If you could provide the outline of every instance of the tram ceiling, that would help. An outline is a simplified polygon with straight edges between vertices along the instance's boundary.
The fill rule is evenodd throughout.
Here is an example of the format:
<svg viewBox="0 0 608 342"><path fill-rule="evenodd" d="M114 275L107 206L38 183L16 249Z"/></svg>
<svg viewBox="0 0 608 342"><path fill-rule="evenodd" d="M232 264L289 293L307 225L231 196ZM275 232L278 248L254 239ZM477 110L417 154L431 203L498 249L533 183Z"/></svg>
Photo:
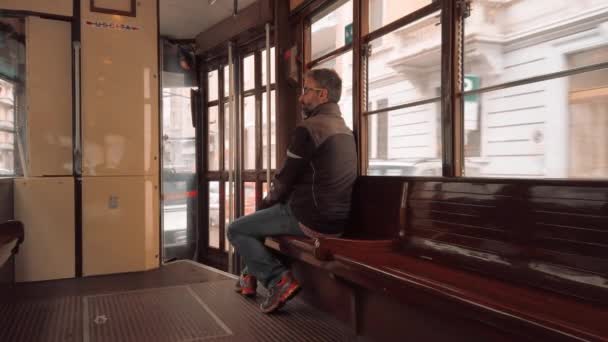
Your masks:
<svg viewBox="0 0 608 342"><path fill-rule="evenodd" d="M223 0L159 0L160 18L160 32L162 36L174 39L193 39L200 33L205 31L224 20L233 16L234 12L235 1ZM238 11L240 12L258 1L256 0L238 0Z"/></svg>

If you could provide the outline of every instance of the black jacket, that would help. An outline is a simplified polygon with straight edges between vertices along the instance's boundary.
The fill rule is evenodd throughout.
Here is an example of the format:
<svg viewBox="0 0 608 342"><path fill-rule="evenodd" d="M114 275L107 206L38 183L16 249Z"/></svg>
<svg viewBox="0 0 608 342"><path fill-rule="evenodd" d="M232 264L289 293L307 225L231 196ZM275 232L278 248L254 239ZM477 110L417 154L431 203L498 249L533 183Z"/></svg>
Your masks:
<svg viewBox="0 0 608 342"><path fill-rule="evenodd" d="M357 174L357 156L355 140L352 132L346 125L341 115L339 107L336 103L326 103L317 107L310 116L297 126L288 149L284 164L274 177L269 195L264 199L263 208L281 202L287 202L298 221L310 228L323 234L335 234L343 232L349 216L352 190Z"/></svg>

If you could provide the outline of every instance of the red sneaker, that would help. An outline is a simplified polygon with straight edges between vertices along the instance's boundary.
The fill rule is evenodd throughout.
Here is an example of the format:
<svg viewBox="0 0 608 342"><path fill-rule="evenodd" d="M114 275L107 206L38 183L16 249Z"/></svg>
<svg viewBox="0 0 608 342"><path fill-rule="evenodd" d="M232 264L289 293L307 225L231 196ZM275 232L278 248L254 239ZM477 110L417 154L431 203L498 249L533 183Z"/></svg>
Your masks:
<svg viewBox="0 0 608 342"><path fill-rule="evenodd" d="M247 275L241 275L235 286L235 291L245 296L250 297L254 297L257 293L257 278L254 276L246 274Z"/></svg>
<svg viewBox="0 0 608 342"><path fill-rule="evenodd" d="M278 283L269 289L269 294L265 301L260 306L261 311L266 314L271 313L281 308L288 301L297 295L301 288L297 280L292 276L291 272L285 272L282 276Z"/></svg>

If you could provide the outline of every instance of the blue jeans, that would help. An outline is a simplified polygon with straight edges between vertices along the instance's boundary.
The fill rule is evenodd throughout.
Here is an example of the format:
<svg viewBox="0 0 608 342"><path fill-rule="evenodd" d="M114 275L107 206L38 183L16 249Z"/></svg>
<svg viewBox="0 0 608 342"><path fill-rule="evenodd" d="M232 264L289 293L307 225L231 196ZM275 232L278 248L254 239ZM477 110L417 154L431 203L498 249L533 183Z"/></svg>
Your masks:
<svg viewBox="0 0 608 342"><path fill-rule="evenodd" d="M299 223L292 213L288 205L280 203L266 209L260 210L252 214L238 218L229 225L227 234L229 241L234 245L235 249L242 257L246 267L245 273L255 276L265 287L270 288L279 280L282 274L288 270L271 252L268 248L264 246L264 238L271 236L285 235L300 236L305 236L299 227Z"/></svg>

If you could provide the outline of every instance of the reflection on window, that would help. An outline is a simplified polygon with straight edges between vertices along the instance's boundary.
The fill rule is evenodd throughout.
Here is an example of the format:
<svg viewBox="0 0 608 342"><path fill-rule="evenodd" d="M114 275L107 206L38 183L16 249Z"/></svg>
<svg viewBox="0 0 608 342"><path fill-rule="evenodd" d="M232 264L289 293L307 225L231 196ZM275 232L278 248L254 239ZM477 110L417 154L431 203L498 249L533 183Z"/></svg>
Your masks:
<svg viewBox="0 0 608 342"><path fill-rule="evenodd" d="M220 205L219 186L219 182L213 181L209 183L209 191L208 195L209 211L209 228L208 232L209 244L210 247L219 248L220 217L219 212Z"/></svg>
<svg viewBox="0 0 608 342"><path fill-rule="evenodd" d="M271 84L274 84L276 81L275 68L276 70L275 63L275 48L271 46L271 76L270 74L271 80ZM266 49L264 49L261 54L262 74L262 85L265 86L266 84Z"/></svg>
<svg viewBox="0 0 608 342"><path fill-rule="evenodd" d="M432 3L432 0L410 0L406 1L402 0L370 0L369 5L369 28L370 32L380 28L394 21L423 7Z"/></svg>
<svg viewBox="0 0 608 342"><path fill-rule="evenodd" d="M17 132L18 119L25 106L19 106L23 101L23 89L25 89L25 32L23 19L19 18L0 17L0 25L3 29L0 33L0 176L12 176L21 174L20 161L20 155Z"/></svg>
<svg viewBox="0 0 608 342"><path fill-rule="evenodd" d="M381 112L367 117L369 130L369 152L368 175L409 176L442 176L440 103L440 101L428 104L404 108L388 112ZM371 110L386 108L387 99L380 99L376 102L369 105Z"/></svg>
<svg viewBox="0 0 608 342"><path fill-rule="evenodd" d="M338 1L330 6L330 7L312 19L311 34L311 58L314 60L326 54L352 42L353 5L353 0L347 1Z"/></svg>
<svg viewBox="0 0 608 342"><path fill-rule="evenodd" d="M342 79L342 91L340 100L338 104L339 104L343 119L344 119L347 126L352 129L353 127L353 107L352 103L353 93L352 73L353 63L353 57L352 50L333 59L327 61L315 67L316 68L327 68L334 69Z"/></svg>
<svg viewBox="0 0 608 342"><path fill-rule="evenodd" d="M220 163L220 138L218 108L217 106L213 106L208 109L208 147L208 170L213 171L218 171Z"/></svg>
<svg viewBox="0 0 608 342"><path fill-rule="evenodd" d="M256 112L255 103L255 95L245 97L243 110L244 116L243 138L244 164L244 168L247 170L251 170L255 169L255 161L256 155L255 151L256 147L256 133L255 116Z"/></svg>
<svg viewBox="0 0 608 342"><path fill-rule="evenodd" d="M245 91L255 88L255 59L254 61L255 56L253 54L243 59L243 85Z"/></svg>
<svg viewBox="0 0 608 342"><path fill-rule="evenodd" d="M254 182L245 182L244 185L244 215L248 215L254 213L256 208L255 187L256 183Z"/></svg>
<svg viewBox="0 0 608 342"><path fill-rule="evenodd" d="M436 97L440 96L441 82L441 28L439 24L439 13L435 13L386 35L371 42L372 53L369 59L368 90L369 101L373 102L381 98L389 99L388 107Z"/></svg>
<svg viewBox="0 0 608 342"><path fill-rule="evenodd" d="M608 15L590 22L582 13L606 13L606 0L591 0L586 2L574 1L561 1L545 7L541 2L534 0L491 2L479 0L473 0L471 15L465 22L465 73L478 78L480 88L525 78L570 69L570 64L562 62L568 55L608 45L608 35L602 33L608 21ZM596 63L608 61L608 55L598 50L596 58L588 60ZM585 35L575 28L585 24Z"/></svg>
<svg viewBox="0 0 608 342"><path fill-rule="evenodd" d="M162 113L163 117L162 121L163 125L163 168L179 173L194 173L196 169L195 158L195 130L192 122L190 93L192 88L188 87L181 87L179 88L163 88L163 108Z"/></svg>
<svg viewBox="0 0 608 342"><path fill-rule="evenodd" d="M208 101L214 101L218 99L218 89L219 83L218 74L218 70L214 70L208 73Z"/></svg>
<svg viewBox="0 0 608 342"><path fill-rule="evenodd" d="M271 93L271 169L276 168L276 91L272 90ZM268 164L267 157L267 135L268 130L267 119L267 108L266 91L262 95L262 134L263 162L262 169L266 169Z"/></svg>

